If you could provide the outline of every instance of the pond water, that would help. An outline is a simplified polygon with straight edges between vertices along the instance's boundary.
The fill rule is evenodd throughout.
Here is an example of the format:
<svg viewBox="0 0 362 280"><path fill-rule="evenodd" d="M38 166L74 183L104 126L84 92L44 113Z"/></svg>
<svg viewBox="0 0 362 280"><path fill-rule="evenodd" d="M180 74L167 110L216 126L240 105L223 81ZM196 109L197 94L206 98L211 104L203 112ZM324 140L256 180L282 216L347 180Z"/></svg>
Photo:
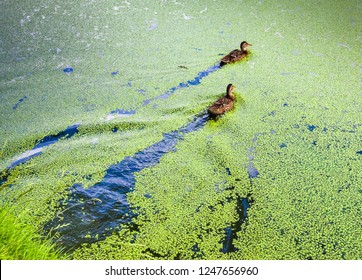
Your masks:
<svg viewBox="0 0 362 280"><path fill-rule="evenodd" d="M26 212L21 216L46 234L50 232L57 243L71 252L74 259L362 259L362 173L361 105L362 101L362 4L359 0L339 1L190 1L174 0L78 1L34 1L30 4L4 0L0 4L0 12L4 26L0 31L0 128L0 201L12 203L14 212ZM217 119L209 119L205 109L224 94L229 82L235 85L236 103L232 111ZM250 55L244 61L220 68L219 60L245 40L252 44Z"/></svg>

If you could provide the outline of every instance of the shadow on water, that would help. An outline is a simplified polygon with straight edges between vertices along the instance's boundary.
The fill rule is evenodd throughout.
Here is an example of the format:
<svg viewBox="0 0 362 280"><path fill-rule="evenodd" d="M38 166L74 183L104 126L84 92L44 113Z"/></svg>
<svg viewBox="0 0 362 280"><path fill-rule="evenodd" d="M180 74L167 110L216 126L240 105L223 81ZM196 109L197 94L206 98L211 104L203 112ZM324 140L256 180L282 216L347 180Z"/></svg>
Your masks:
<svg viewBox="0 0 362 280"><path fill-rule="evenodd" d="M79 184L75 184L71 189L71 193L70 197L63 205L65 210L44 228L47 230L53 228L52 232L60 235L59 241L62 245L71 250L85 242L92 242L103 239L112 232L112 229L118 228L121 224L130 223L134 215L130 206L127 202L127 193L133 191L135 184L135 180L134 173L158 164L163 155L175 149L176 144L183 139L185 134L201 129L206 123L209 118L207 112L195 117L191 122L175 131L163 134L163 139L160 141L131 156L126 157L120 162L109 167L102 181L86 189Z"/></svg>

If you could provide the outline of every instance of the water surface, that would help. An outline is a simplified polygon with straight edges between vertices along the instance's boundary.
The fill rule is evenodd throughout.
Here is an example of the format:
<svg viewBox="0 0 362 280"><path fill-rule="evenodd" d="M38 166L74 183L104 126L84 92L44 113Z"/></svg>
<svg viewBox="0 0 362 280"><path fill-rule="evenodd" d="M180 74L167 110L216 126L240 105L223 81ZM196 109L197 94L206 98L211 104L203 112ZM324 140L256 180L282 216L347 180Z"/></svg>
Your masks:
<svg viewBox="0 0 362 280"><path fill-rule="evenodd" d="M362 9L360 1L350 0L341 5L340 1L230 1L228 5L221 1L80 1L35 1L26 6L22 1L0 1L0 11L4 25L0 32L0 130L0 199L14 204L14 212L24 211L24 219L40 228L59 230L54 239L69 246L78 246L71 257L82 259L361 259L361 172L362 168L361 143L361 47ZM195 121L205 109L224 93L228 83L236 85L237 102L234 110L216 121ZM219 69L218 62L223 55L238 47L243 39L253 44L248 60ZM77 233L66 237L68 229L78 229ZM120 168L131 165L130 171Z"/></svg>

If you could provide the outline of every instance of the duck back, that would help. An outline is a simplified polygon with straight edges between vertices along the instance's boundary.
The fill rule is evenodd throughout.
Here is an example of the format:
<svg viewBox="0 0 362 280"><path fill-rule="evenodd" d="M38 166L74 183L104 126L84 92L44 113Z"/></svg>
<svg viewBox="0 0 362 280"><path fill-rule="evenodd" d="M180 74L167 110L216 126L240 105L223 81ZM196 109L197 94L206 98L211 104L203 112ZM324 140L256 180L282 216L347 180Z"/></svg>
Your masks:
<svg viewBox="0 0 362 280"><path fill-rule="evenodd" d="M234 100L228 97L223 97L219 99L213 104L208 108L208 113L211 115L215 116L220 115L224 113L233 109L234 105Z"/></svg>
<svg viewBox="0 0 362 280"><path fill-rule="evenodd" d="M220 65L222 66L226 64L233 63L239 61L243 59L247 56L248 52L247 51L243 51L241 50L235 49L227 55L223 57L220 61Z"/></svg>

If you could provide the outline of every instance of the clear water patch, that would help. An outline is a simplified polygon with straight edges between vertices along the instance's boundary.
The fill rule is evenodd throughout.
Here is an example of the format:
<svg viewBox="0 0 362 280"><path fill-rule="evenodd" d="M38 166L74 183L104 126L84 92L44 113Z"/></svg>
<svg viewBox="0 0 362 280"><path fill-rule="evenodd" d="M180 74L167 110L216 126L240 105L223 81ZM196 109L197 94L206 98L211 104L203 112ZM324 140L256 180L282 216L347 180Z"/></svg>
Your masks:
<svg viewBox="0 0 362 280"><path fill-rule="evenodd" d="M67 66L69 67L65 67L63 70L64 73L69 74L73 73L74 71L73 67Z"/></svg>

